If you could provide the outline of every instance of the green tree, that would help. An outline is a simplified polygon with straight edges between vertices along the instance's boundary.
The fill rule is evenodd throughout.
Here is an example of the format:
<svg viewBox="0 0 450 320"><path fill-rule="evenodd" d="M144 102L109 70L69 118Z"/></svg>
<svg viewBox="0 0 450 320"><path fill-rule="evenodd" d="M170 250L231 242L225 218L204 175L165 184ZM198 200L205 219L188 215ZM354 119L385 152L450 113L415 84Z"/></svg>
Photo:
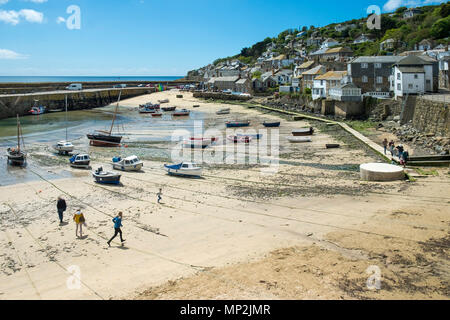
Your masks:
<svg viewBox="0 0 450 320"><path fill-rule="evenodd" d="M432 37L436 39L440 39L445 38L450 36L450 16L447 17L439 20L434 23L432 27L430 32Z"/></svg>

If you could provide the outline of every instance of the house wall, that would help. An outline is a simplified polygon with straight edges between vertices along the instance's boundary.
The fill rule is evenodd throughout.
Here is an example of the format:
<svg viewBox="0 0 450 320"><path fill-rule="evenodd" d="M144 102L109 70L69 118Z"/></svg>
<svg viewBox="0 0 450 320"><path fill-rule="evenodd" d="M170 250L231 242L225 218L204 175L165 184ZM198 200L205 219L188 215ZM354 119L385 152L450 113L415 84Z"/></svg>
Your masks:
<svg viewBox="0 0 450 320"><path fill-rule="evenodd" d="M401 97L408 94L425 94L425 73L416 74L412 73L404 73L400 72L396 66L395 68L395 74L394 78L395 84L395 90L394 92L396 97ZM398 74L402 75L401 76L401 80L398 79ZM401 88L399 90L398 85L401 84ZM415 75L419 76L415 79ZM412 84L412 88L410 88L410 84Z"/></svg>
<svg viewBox="0 0 450 320"><path fill-rule="evenodd" d="M347 102L339 101L335 101L335 116L337 117L344 118L349 119L347 118L358 117L364 115L364 106L362 102L355 102L345 101Z"/></svg>
<svg viewBox="0 0 450 320"><path fill-rule="evenodd" d="M391 74L392 66L394 62L391 63L382 63L380 68L375 68L375 63L368 63L368 68L362 68L362 63L353 63L349 64L348 70L352 80L354 84L362 89L362 93L379 91L382 92L390 92L390 85L389 78ZM377 77L381 76L383 79L382 83L377 83ZM363 82L363 77L366 76L368 80L367 82Z"/></svg>

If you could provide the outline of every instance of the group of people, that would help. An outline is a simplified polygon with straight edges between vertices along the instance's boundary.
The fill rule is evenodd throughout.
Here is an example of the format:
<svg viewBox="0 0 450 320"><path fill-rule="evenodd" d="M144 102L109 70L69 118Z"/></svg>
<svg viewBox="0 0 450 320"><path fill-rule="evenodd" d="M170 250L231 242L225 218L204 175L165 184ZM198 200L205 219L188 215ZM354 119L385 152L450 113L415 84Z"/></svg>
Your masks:
<svg viewBox="0 0 450 320"><path fill-rule="evenodd" d="M117 216L112 219L112 221L114 224L114 234L112 238L107 242L108 246L111 246L111 242L120 234L120 239L123 244L126 240L123 239L123 234L121 228L123 227L122 222L123 217L123 213L119 212ZM85 217L81 209L78 209L73 216L73 220L76 225L76 238L82 238L83 226L87 226ZM63 224L64 213L67 209L67 204L63 197L59 197L57 202L57 206L58 216L61 224ZM162 199L162 189L159 189L159 192L157 194L158 199L157 200L158 204L160 204Z"/></svg>
<svg viewBox="0 0 450 320"><path fill-rule="evenodd" d="M388 149L391 154L392 158L392 164L397 164L397 163L393 157L396 156L400 159L400 164L406 167L407 163L409 159L409 152L405 149L403 145L400 145L396 146L394 141L392 139L389 143L388 141L389 140L385 138L383 142L384 152L385 155L387 155Z"/></svg>

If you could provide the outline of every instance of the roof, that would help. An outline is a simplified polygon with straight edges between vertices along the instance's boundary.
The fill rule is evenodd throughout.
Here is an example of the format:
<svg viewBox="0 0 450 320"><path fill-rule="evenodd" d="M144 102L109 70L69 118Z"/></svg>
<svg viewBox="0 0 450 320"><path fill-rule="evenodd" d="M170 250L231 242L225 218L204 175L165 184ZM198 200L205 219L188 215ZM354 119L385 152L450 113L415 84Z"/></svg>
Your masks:
<svg viewBox="0 0 450 320"><path fill-rule="evenodd" d="M298 68L302 69L306 69L309 68L315 64L315 61L308 61L306 62L305 62L298 67Z"/></svg>
<svg viewBox="0 0 450 320"><path fill-rule="evenodd" d="M335 89L358 89L360 88L355 85L355 84L350 82L350 83L343 84L336 87L333 88Z"/></svg>
<svg viewBox="0 0 450 320"><path fill-rule="evenodd" d="M219 77L211 78L209 82L208 80L209 83L220 82L235 82L240 78L237 76L230 76L226 77Z"/></svg>
<svg viewBox="0 0 450 320"><path fill-rule="evenodd" d="M323 74L319 76L315 78L317 79L315 80L340 80L347 75L347 71L330 71Z"/></svg>
<svg viewBox="0 0 450 320"><path fill-rule="evenodd" d="M337 48L333 48L329 49L325 52L327 54L338 53L342 52L353 53L353 52L350 48L338 47Z"/></svg>
<svg viewBox="0 0 450 320"><path fill-rule="evenodd" d="M424 58L412 55L404 58L399 61L398 61L396 65L401 66L415 66L420 65L418 66L429 65L433 63L433 62L427 59L422 59Z"/></svg>
<svg viewBox="0 0 450 320"><path fill-rule="evenodd" d="M352 60L351 63L390 63L394 64L404 58L400 56L362 56Z"/></svg>
<svg viewBox="0 0 450 320"><path fill-rule="evenodd" d="M239 80L235 83L238 84L244 84L249 80L246 78L244 78Z"/></svg>
<svg viewBox="0 0 450 320"><path fill-rule="evenodd" d="M424 67L423 66L421 67L399 67L399 70L403 73L425 73Z"/></svg>
<svg viewBox="0 0 450 320"><path fill-rule="evenodd" d="M325 68L321 65L317 66L316 67L302 73L302 75L313 75L322 74L323 72L323 68Z"/></svg>
<svg viewBox="0 0 450 320"><path fill-rule="evenodd" d="M314 52L310 53L311 57L313 55L316 55L325 54L328 49L326 48L322 48L324 49L320 49Z"/></svg>

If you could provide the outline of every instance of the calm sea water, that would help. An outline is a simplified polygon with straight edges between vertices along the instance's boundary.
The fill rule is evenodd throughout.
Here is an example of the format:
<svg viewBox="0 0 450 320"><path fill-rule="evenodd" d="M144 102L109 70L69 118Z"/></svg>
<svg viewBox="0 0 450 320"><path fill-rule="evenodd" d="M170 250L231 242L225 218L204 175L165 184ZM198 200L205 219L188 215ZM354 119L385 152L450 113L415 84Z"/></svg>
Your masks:
<svg viewBox="0 0 450 320"><path fill-rule="evenodd" d="M181 76L125 76L121 77L91 76L0 76L0 83L28 83L51 82L74 82L72 83L81 82L111 82L116 81L116 82L139 81L145 82L158 81L162 82L173 81L184 77Z"/></svg>

